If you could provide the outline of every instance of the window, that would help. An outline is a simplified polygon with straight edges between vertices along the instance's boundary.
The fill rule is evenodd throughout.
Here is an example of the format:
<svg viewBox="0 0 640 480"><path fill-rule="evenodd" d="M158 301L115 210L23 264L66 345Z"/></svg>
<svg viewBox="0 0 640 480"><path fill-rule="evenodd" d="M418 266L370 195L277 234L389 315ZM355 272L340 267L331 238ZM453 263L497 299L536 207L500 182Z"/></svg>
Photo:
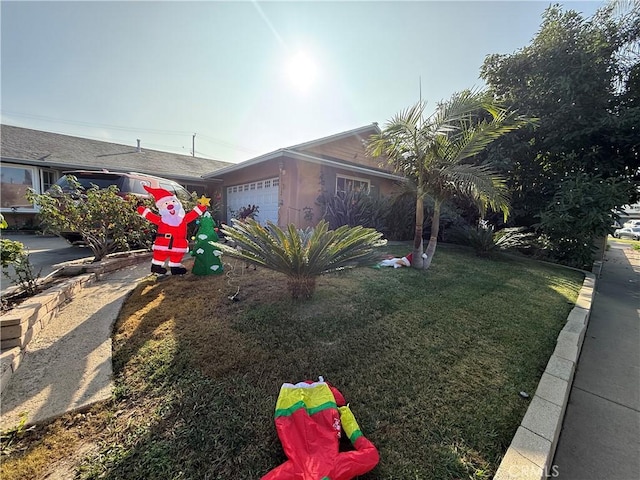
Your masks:
<svg viewBox="0 0 640 480"><path fill-rule="evenodd" d="M275 178L267 180L258 181L226 188L228 194L234 193L249 192L266 189L278 187L279 185L279 178Z"/></svg>
<svg viewBox="0 0 640 480"><path fill-rule="evenodd" d="M345 193L349 191L368 192L370 188L370 184L369 180L361 178L345 176L341 175L336 175L336 193Z"/></svg>
<svg viewBox="0 0 640 480"><path fill-rule="evenodd" d="M0 189L0 206L2 210L15 211L22 211L27 210L33 212L34 208L26 198L27 189L31 188L38 191L35 181L37 177L37 173L35 168L16 165L3 165L1 170Z"/></svg>
<svg viewBox="0 0 640 480"><path fill-rule="evenodd" d="M179 184L175 182L165 183L167 182L159 182L159 186L163 189L168 191L172 193L182 201L188 201L191 197L190 193L183 187Z"/></svg>
<svg viewBox="0 0 640 480"><path fill-rule="evenodd" d="M42 192L47 191L51 186L55 184L57 180L57 176L55 172L51 170L41 170L41 187Z"/></svg>
<svg viewBox="0 0 640 480"><path fill-rule="evenodd" d="M204 195L207 196L207 190L205 186L196 184L187 184L183 187L190 193L195 191L198 196Z"/></svg>

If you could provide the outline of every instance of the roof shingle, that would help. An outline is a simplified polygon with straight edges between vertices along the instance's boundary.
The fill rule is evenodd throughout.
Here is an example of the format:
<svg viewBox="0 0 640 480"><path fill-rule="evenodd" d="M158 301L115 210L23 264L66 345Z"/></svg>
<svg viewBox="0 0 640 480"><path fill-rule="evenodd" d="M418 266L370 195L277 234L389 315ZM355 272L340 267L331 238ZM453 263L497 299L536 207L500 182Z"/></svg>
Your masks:
<svg viewBox="0 0 640 480"><path fill-rule="evenodd" d="M234 164L227 162L152 150L143 148L138 152L137 147L29 129L7 125L1 125L1 148L0 153L4 161L18 161L44 167L48 166L59 169L105 169L119 171L132 171L177 179L201 179L202 175Z"/></svg>

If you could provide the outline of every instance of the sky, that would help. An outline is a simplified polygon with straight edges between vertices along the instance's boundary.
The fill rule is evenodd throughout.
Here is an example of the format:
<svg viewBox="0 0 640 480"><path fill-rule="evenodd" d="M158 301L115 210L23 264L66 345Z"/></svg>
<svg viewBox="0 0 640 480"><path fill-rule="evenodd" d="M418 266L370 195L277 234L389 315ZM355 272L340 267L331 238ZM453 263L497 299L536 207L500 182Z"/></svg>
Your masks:
<svg viewBox="0 0 640 480"><path fill-rule="evenodd" d="M488 54L511 54L528 45L538 32L548 1L265 1L172 1L104 2L1 1L0 101L1 121L5 124L135 146L138 138L144 148L191 155L195 143L195 156L237 163L282 148L376 123L382 127L391 117L422 99L428 113L458 90L485 86L478 73ZM564 1L557 2L590 18L604 1Z"/></svg>

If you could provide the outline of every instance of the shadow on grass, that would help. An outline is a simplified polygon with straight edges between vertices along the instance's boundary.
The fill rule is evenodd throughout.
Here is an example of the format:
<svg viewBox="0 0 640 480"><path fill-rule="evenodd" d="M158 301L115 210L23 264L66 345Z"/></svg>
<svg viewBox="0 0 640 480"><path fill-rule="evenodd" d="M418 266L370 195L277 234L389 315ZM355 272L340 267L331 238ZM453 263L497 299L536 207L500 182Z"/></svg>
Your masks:
<svg viewBox="0 0 640 480"><path fill-rule="evenodd" d="M256 479L285 460L273 424L273 412L280 384L323 376L342 390L365 434L380 449L380 465L362 479L419 479L491 478L529 403L517 394L521 391L533 392L583 280L578 273L529 262L510 259L484 260L462 251L440 247L437 260L428 271L362 268L345 274L323 277L312 300L293 303L287 296L284 277L262 269L248 271L234 278L241 288L238 303L227 299L235 291L224 277L195 277L190 275L139 285L124 307L114 332L114 367L117 389L112 420L98 441L98 452L86 458L80 467L79 478L137 479L141 478Z"/></svg>

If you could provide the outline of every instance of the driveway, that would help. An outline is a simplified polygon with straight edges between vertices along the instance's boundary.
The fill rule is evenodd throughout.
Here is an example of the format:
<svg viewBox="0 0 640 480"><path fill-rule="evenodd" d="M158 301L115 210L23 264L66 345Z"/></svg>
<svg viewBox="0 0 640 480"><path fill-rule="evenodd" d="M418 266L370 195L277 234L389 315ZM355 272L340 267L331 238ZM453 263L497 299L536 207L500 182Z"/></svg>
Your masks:
<svg viewBox="0 0 640 480"><path fill-rule="evenodd" d="M40 278L44 278L56 269L55 265L64 262L93 256L90 249L85 246L73 246L60 237L49 235L41 235L10 233L3 232L2 237L8 239L23 243L28 250L30 262L36 274L40 270ZM11 282L3 275L1 279L2 293L4 294L7 288L11 286Z"/></svg>

